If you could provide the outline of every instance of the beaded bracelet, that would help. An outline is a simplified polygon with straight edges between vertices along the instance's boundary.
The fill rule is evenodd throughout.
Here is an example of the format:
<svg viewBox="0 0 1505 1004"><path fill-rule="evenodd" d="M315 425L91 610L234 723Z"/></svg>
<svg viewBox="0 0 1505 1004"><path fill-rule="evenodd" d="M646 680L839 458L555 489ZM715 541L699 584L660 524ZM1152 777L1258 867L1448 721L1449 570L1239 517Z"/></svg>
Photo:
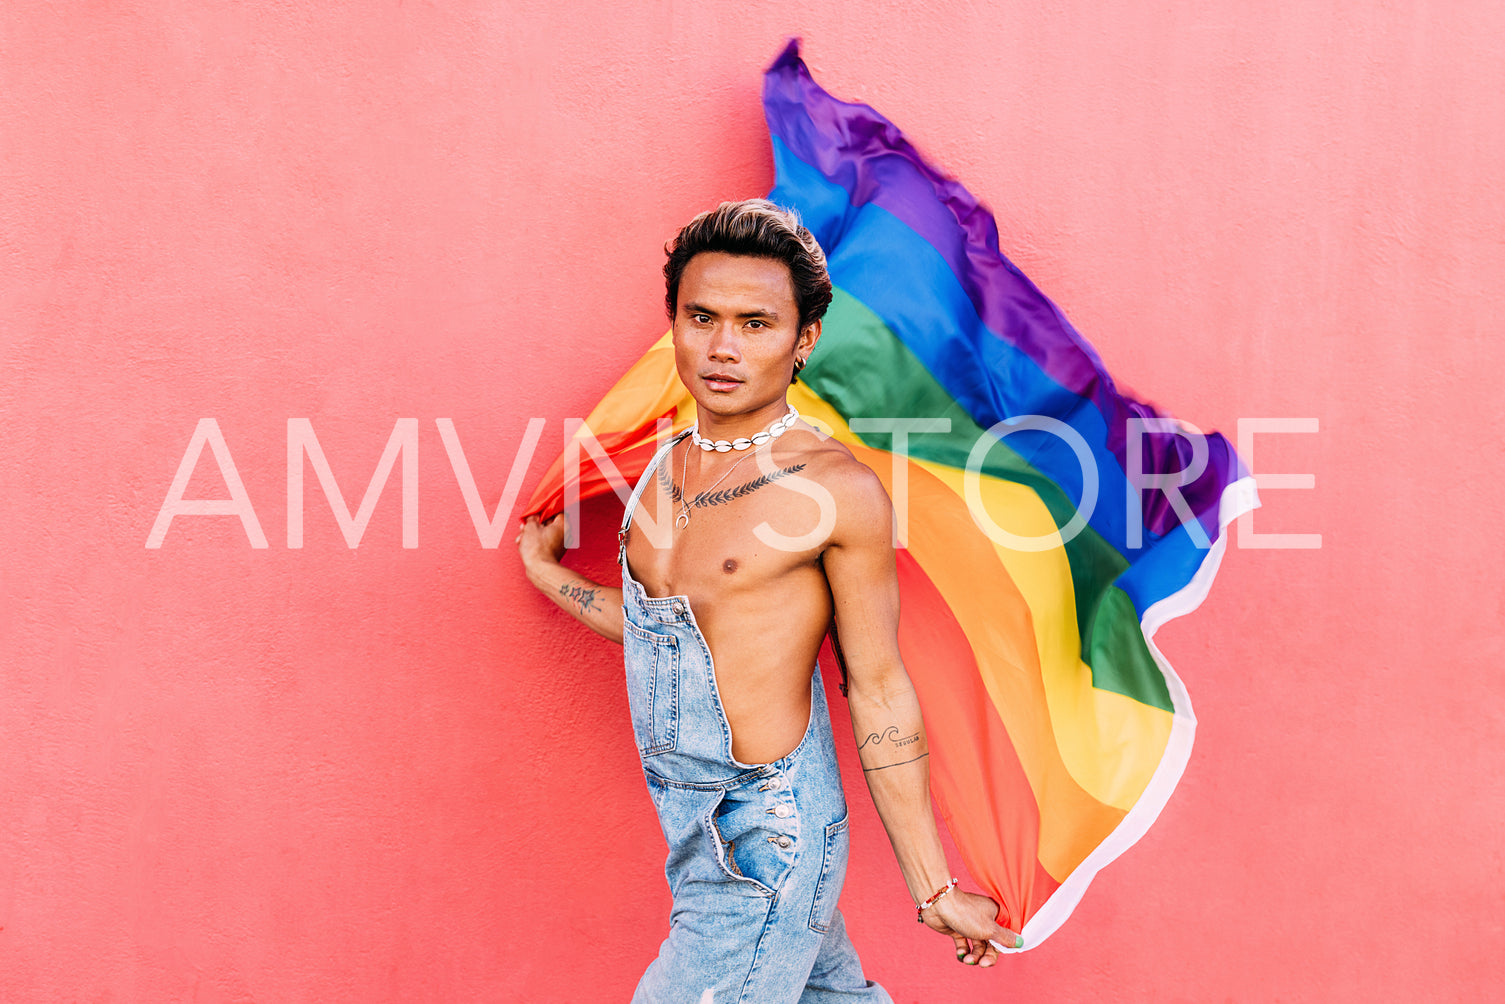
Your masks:
<svg viewBox="0 0 1505 1004"><path fill-rule="evenodd" d="M917 922L923 923L923 911L932 906L947 895L958 883L957 878L952 877L947 885L916 906L916 918Z"/></svg>

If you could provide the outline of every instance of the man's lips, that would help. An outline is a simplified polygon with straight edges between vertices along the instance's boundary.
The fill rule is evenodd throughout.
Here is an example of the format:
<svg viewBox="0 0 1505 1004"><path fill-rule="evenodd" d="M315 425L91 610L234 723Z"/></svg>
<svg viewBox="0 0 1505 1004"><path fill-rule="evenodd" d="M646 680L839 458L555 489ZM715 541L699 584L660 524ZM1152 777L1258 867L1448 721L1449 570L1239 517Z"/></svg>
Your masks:
<svg viewBox="0 0 1505 1004"><path fill-rule="evenodd" d="M739 379L725 374L710 374L701 376L702 381L712 390L733 390L743 382Z"/></svg>

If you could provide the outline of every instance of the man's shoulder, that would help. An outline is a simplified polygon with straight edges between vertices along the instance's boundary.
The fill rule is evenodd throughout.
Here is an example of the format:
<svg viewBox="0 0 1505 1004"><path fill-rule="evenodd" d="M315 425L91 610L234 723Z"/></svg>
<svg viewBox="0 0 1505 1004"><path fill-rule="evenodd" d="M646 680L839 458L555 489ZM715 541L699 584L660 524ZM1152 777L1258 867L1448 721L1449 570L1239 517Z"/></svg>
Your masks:
<svg viewBox="0 0 1505 1004"><path fill-rule="evenodd" d="M854 456L845 445L830 437L810 435L808 444L802 444L800 461L805 468L801 473L826 489L838 506L838 521L844 521L849 517L864 521L877 518L887 519L891 504L887 491L878 475L868 466Z"/></svg>

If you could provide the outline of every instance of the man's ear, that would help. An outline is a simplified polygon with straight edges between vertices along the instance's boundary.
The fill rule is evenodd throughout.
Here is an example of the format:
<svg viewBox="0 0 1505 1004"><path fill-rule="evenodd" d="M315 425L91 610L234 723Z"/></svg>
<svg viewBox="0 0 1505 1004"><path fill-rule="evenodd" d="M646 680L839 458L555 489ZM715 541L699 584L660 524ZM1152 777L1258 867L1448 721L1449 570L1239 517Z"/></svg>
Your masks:
<svg viewBox="0 0 1505 1004"><path fill-rule="evenodd" d="M822 329L822 321L818 319L803 328L797 339L795 349L798 356L802 358L808 358L809 354L814 348L820 337Z"/></svg>
<svg viewBox="0 0 1505 1004"><path fill-rule="evenodd" d="M794 348L794 363L790 383L794 383L803 369L821 334L821 321L817 319L799 332Z"/></svg>

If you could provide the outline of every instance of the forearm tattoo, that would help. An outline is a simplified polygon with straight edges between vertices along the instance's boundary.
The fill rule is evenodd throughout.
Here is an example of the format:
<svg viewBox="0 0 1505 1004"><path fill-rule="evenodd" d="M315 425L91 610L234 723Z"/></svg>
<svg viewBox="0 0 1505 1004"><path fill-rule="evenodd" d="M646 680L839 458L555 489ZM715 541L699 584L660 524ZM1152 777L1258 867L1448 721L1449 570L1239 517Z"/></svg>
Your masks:
<svg viewBox="0 0 1505 1004"><path fill-rule="evenodd" d="M880 733L870 733L857 748L862 750L872 746L876 748L886 745L898 748L910 746L920 741L921 733L917 731L907 736L900 736L901 730L896 724L887 728Z"/></svg>
<svg viewBox="0 0 1505 1004"><path fill-rule="evenodd" d="M587 586L580 583L564 583L559 588L559 593L568 605L575 608L582 614L594 610L604 610L603 606L598 602L603 591L601 588Z"/></svg>
<svg viewBox="0 0 1505 1004"><path fill-rule="evenodd" d="M929 753L925 753L913 758L892 763L863 768L864 772L872 772L913 763L928 757Z"/></svg>
<svg viewBox="0 0 1505 1004"><path fill-rule="evenodd" d="M918 730L906 736L896 724L878 732L870 733L858 746L859 758L864 750L871 750L871 754L878 758L886 756L903 756L909 753L914 753L922 739L922 732ZM864 772L871 772L916 762L929 756L928 752L889 762L864 766Z"/></svg>

